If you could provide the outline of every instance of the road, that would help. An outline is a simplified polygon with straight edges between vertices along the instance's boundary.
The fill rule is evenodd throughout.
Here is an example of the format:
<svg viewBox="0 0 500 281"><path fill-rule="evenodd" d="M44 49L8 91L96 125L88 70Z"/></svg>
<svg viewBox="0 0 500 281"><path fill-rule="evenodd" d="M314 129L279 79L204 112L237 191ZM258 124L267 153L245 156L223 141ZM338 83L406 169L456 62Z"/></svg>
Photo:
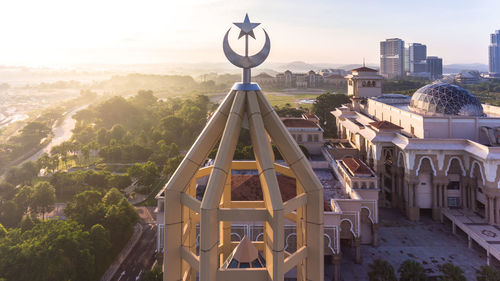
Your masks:
<svg viewBox="0 0 500 281"><path fill-rule="evenodd" d="M77 121L72 118L75 113L87 107L89 105L84 105L67 113L63 120L61 124L52 128L53 135L52 139L49 144L44 147L27 159L22 162L35 161L39 158L45 153L49 153L52 148L71 138L73 129Z"/></svg>
<svg viewBox="0 0 500 281"><path fill-rule="evenodd" d="M155 261L155 253L157 240L157 227L155 223L153 223L153 218L148 210L143 207L137 209L143 225L143 233L139 240L132 250L129 255L124 261L116 272L111 281L139 281L144 273L152 267Z"/></svg>

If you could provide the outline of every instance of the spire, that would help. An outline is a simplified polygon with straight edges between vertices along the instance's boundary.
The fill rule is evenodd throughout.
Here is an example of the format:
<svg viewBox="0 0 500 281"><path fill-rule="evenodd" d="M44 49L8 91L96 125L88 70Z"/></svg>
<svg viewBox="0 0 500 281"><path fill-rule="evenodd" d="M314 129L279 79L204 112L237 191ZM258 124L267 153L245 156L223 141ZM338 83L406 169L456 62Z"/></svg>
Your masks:
<svg viewBox="0 0 500 281"><path fill-rule="evenodd" d="M365 58L363 56L363 67L367 67L365 65Z"/></svg>

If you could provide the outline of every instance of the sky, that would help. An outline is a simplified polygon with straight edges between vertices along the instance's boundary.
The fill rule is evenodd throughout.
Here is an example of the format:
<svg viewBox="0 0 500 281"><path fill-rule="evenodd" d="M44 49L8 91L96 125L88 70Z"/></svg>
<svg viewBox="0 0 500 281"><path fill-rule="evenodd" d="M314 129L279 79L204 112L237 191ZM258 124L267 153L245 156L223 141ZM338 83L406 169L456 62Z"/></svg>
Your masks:
<svg viewBox="0 0 500 281"><path fill-rule="evenodd" d="M443 57L444 64L461 63L487 63L488 55L489 34L500 28L500 1L496 0L432 0L407 1L403 0L301 0L258 0L254 1L216 0L143 0L139 1L115 0L8 0L0 2L0 65L53 66L66 66L90 64L152 64L175 63L205 63L226 62L222 50L222 40L226 31L231 28L231 43L238 52L243 53L243 39L237 40L237 27L231 23L242 21L247 11L251 21L262 23L255 31L256 39L250 41L250 53L255 52L263 45L263 27L271 37L271 51L268 61L273 62L304 61L310 63L346 64L362 62L364 57L369 64L379 64L379 42L387 38L399 37L407 43L417 42L427 44L428 54Z"/></svg>

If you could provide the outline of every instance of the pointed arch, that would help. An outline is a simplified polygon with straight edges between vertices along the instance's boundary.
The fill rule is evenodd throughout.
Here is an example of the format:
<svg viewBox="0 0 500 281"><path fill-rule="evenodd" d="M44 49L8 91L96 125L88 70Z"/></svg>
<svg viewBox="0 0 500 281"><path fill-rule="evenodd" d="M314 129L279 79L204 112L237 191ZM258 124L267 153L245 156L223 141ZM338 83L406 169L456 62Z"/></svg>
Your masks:
<svg viewBox="0 0 500 281"><path fill-rule="evenodd" d="M459 157L455 156L453 156L449 159L447 167L445 171L445 175L448 176L448 173L451 166L452 161L454 160L458 160L460 167L462 171L462 176L466 176L466 172L464 168L463 162L462 161Z"/></svg>
<svg viewBox="0 0 500 281"><path fill-rule="evenodd" d="M421 167L422 163L424 159L428 159L430 163L431 167L433 171L433 175L435 176L437 175L436 168L435 170L434 164L432 160L429 156L422 156L419 161L416 171L416 175L418 176L419 171Z"/></svg>
<svg viewBox="0 0 500 281"><path fill-rule="evenodd" d="M342 222L346 221L349 222L350 225L350 229L349 230L352 234L355 239L356 236L354 232L354 225L352 221L349 219L345 218L341 220L339 224L339 226L341 226ZM340 231L342 230L341 228Z"/></svg>
<svg viewBox="0 0 500 281"><path fill-rule="evenodd" d="M480 168L479 169L482 181L482 184L485 185L485 180L484 173L482 167L478 161L477 160L473 160L471 167L470 173L469 177L472 178L474 177L474 169L476 165Z"/></svg>
<svg viewBox="0 0 500 281"><path fill-rule="evenodd" d="M402 167L402 168L406 169L406 165L404 157L404 153L401 151L399 151L397 161L397 167ZM401 166L401 161L403 165Z"/></svg>

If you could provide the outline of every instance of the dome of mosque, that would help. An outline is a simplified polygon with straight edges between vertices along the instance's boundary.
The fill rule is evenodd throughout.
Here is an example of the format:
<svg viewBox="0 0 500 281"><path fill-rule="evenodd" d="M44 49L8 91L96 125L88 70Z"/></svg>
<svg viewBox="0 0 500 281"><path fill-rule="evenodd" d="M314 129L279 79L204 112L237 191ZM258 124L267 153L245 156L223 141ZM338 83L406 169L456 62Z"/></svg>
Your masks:
<svg viewBox="0 0 500 281"><path fill-rule="evenodd" d="M418 89L413 95L410 102L410 109L418 113L428 115L445 115L468 116L482 116L484 115L482 106L479 100L469 91L459 86L446 83L436 83L434 84L429 84Z"/></svg>

